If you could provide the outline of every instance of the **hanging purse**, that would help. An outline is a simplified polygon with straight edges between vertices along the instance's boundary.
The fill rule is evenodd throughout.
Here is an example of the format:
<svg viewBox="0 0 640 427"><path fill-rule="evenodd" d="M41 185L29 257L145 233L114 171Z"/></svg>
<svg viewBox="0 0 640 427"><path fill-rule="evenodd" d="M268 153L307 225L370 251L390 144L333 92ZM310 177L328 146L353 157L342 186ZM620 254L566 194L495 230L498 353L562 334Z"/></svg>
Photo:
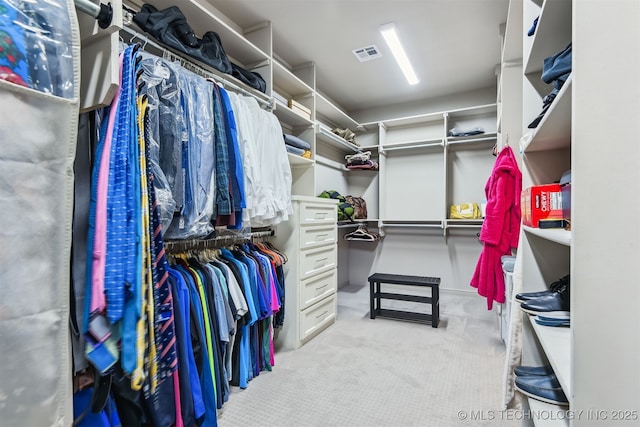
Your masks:
<svg viewBox="0 0 640 427"><path fill-rule="evenodd" d="M178 7L174 6L161 10L149 4L144 4L139 12L134 15L133 20L141 29L150 34L161 43L187 55L224 73L231 74L232 66L223 48L219 35L212 31L207 31L200 40L189 25L186 18Z"/></svg>

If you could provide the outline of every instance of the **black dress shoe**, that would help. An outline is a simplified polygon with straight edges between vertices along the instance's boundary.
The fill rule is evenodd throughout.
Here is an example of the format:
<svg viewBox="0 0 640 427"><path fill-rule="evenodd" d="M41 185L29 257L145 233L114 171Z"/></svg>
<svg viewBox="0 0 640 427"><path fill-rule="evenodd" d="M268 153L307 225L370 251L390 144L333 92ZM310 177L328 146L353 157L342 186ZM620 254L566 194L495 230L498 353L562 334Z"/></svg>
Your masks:
<svg viewBox="0 0 640 427"><path fill-rule="evenodd" d="M563 285L557 289L557 291L550 294L526 301L521 303L521 309L526 312L532 314L564 315L569 316L570 314L570 302L569 289L568 285Z"/></svg>
<svg viewBox="0 0 640 427"><path fill-rule="evenodd" d="M520 302L526 301L555 293L563 285L569 285L570 281L570 275L567 275L554 282L549 285L549 290L534 292L524 293L520 293L515 296L515 299Z"/></svg>

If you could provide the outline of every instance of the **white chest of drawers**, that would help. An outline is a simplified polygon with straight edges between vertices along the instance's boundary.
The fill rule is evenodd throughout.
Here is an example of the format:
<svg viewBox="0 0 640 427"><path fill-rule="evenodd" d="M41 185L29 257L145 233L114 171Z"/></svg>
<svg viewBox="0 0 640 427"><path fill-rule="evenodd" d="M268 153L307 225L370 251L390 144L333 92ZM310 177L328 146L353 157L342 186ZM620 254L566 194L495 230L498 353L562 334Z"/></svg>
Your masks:
<svg viewBox="0 0 640 427"><path fill-rule="evenodd" d="M288 260L284 267L285 273L285 319L283 327L277 332L275 343L277 348L292 349L298 348L335 322L337 311L337 204L336 200L311 197L293 196L292 201L294 213L287 222L282 223L277 226L276 234L273 240L277 247L286 253Z"/></svg>

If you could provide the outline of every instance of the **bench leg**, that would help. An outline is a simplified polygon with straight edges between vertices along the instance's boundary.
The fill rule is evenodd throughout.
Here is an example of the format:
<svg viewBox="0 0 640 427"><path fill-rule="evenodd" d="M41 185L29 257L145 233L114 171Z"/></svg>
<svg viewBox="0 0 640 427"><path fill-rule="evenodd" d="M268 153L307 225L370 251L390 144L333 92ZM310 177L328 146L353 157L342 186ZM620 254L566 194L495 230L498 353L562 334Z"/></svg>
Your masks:
<svg viewBox="0 0 640 427"><path fill-rule="evenodd" d="M375 319L375 315L374 298L375 290L374 286L374 282L370 281L372 282L369 282L370 288L370 317L371 319Z"/></svg>
<svg viewBox="0 0 640 427"><path fill-rule="evenodd" d="M439 323L439 289L436 285L435 287L432 287L432 326L433 328L437 328Z"/></svg>

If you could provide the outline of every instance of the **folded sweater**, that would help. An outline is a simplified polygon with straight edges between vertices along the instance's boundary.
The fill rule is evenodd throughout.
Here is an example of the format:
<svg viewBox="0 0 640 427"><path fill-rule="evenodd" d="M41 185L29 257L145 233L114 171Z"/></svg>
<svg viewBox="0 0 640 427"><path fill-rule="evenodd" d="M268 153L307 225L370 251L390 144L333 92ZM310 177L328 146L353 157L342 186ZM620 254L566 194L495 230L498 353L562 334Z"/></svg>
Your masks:
<svg viewBox="0 0 640 427"><path fill-rule="evenodd" d="M286 144L295 147L305 150L309 150L311 149L311 145L307 142L293 135L287 134L283 134L284 140Z"/></svg>

